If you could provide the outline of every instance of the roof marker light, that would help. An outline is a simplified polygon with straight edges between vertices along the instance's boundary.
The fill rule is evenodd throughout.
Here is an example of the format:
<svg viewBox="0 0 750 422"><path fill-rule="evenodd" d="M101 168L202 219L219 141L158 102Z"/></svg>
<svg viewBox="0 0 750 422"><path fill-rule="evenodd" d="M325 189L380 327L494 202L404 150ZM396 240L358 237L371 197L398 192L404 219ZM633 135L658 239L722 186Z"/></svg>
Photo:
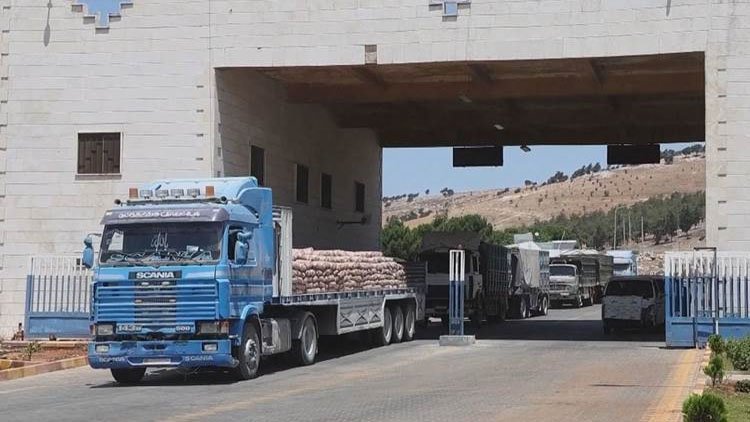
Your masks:
<svg viewBox="0 0 750 422"><path fill-rule="evenodd" d="M215 189L213 185L207 185L205 191L206 189L206 197L214 197L215 195Z"/></svg>
<svg viewBox="0 0 750 422"><path fill-rule="evenodd" d="M137 199L139 196L138 189L136 188L129 188L129 199Z"/></svg>
<svg viewBox="0 0 750 422"><path fill-rule="evenodd" d="M171 189L170 192L171 196L176 197L174 198L179 198L186 195L184 189Z"/></svg>
<svg viewBox="0 0 750 422"><path fill-rule="evenodd" d="M139 192L141 198L148 199L152 197L153 195L153 191L149 189L144 189Z"/></svg>
<svg viewBox="0 0 750 422"><path fill-rule="evenodd" d="M194 188L189 188L191 189L187 189L187 194L190 196L194 198L198 197L200 194L200 189Z"/></svg>
<svg viewBox="0 0 750 422"><path fill-rule="evenodd" d="M157 198L165 198L169 196L169 191L167 190L157 189L159 190L156 190L155 194Z"/></svg>

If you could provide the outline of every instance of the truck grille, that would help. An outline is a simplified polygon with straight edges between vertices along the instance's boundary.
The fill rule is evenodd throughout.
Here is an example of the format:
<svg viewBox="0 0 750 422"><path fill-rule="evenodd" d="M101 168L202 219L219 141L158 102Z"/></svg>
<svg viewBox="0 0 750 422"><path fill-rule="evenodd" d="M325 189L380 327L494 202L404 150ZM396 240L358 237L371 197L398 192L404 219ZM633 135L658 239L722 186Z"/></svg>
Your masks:
<svg viewBox="0 0 750 422"><path fill-rule="evenodd" d="M156 280L152 281L139 281L105 282L97 284L95 290L95 305L94 314L97 321L105 321L135 323L146 325L164 325L201 320L212 320L216 318L217 310L217 289L215 280L200 280L170 281Z"/></svg>
<svg viewBox="0 0 750 422"><path fill-rule="evenodd" d="M568 284L552 283L550 283L550 287L549 287L551 291L564 291L568 290Z"/></svg>

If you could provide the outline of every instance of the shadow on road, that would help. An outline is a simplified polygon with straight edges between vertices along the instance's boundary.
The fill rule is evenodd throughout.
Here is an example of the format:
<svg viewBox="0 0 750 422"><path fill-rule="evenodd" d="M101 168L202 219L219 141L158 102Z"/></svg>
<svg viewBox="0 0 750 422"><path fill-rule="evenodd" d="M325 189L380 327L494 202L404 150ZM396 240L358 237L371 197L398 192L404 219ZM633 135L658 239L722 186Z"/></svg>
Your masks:
<svg viewBox="0 0 750 422"><path fill-rule="evenodd" d="M484 324L478 331L467 322L465 329L466 334L474 334L479 340L563 341L594 342L598 341L633 342L664 342L664 329L658 331L622 330L609 334L604 334L600 319L574 319L582 316L579 310L572 309L568 310L554 310L552 315L521 320L508 320L500 323ZM228 384L238 382L228 371L204 370L187 372L173 369L150 370L139 386L163 386L167 385L182 386ZM360 332L336 337L321 337L319 343L319 353L316 360L321 362L363 352L373 348L370 332ZM261 367L261 376L288 370L297 366L286 355L264 358ZM418 328L415 338L421 340L436 340L443 334L447 334L447 328L437 321ZM113 382L90 386L92 388L128 388Z"/></svg>
<svg viewBox="0 0 750 422"><path fill-rule="evenodd" d="M635 342L654 342L665 341L663 328L658 331L632 330L622 330L607 334L603 332L601 320L544 320L531 318L524 320L510 320L493 324L485 324L478 330L468 324L465 327L465 334L475 335L477 339L486 340L525 340L534 341L538 340L561 341L612 341ZM419 330L417 338L422 339L438 339L440 335L447 334L447 328L439 323L432 323Z"/></svg>
<svg viewBox="0 0 750 422"><path fill-rule="evenodd" d="M153 386L184 386L230 384L241 382L235 379L228 370L208 369L192 370L188 371L177 369L155 369L148 371L141 383L134 385L121 385L114 381L89 386L93 389L104 388L123 388ZM370 339L369 333L354 333L337 337L321 337L319 341L319 352L316 358L316 362L322 362L362 352L374 348ZM260 376L268 375L297 367L299 366L285 355L267 357L263 359L261 367Z"/></svg>

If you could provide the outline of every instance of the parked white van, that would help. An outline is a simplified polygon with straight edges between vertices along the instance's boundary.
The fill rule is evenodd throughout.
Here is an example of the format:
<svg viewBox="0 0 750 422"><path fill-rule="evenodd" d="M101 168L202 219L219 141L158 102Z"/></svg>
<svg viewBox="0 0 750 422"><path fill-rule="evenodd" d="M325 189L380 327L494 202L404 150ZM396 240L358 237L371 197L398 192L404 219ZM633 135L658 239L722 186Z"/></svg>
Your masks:
<svg viewBox="0 0 750 422"><path fill-rule="evenodd" d="M609 333L616 328L636 327L645 328L653 328L664 324L665 312L664 289L664 278L660 276L629 276L625 277L613 277L607 285L602 303L602 319L604 332Z"/></svg>

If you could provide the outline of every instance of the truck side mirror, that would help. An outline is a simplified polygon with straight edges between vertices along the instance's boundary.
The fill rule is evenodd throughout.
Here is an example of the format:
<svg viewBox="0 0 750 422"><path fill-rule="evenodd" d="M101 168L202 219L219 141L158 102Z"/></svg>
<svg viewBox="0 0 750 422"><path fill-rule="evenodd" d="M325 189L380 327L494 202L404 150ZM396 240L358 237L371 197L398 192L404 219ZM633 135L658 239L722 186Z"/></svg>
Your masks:
<svg viewBox="0 0 750 422"><path fill-rule="evenodd" d="M252 231L244 230L237 234L237 240L235 244L235 254L234 252L235 263L239 265L246 265L250 261L254 262L256 257L251 256L250 249L250 242L252 239Z"/></svg>
<svg viewBox="0 0 750 422"><path fill-rule="evenodd" d="M94 263L94 257L93 240L91 235L88 235L84 240L84 249L82 253L81 263L85 267L89 269L93 267Z"/></svg>

